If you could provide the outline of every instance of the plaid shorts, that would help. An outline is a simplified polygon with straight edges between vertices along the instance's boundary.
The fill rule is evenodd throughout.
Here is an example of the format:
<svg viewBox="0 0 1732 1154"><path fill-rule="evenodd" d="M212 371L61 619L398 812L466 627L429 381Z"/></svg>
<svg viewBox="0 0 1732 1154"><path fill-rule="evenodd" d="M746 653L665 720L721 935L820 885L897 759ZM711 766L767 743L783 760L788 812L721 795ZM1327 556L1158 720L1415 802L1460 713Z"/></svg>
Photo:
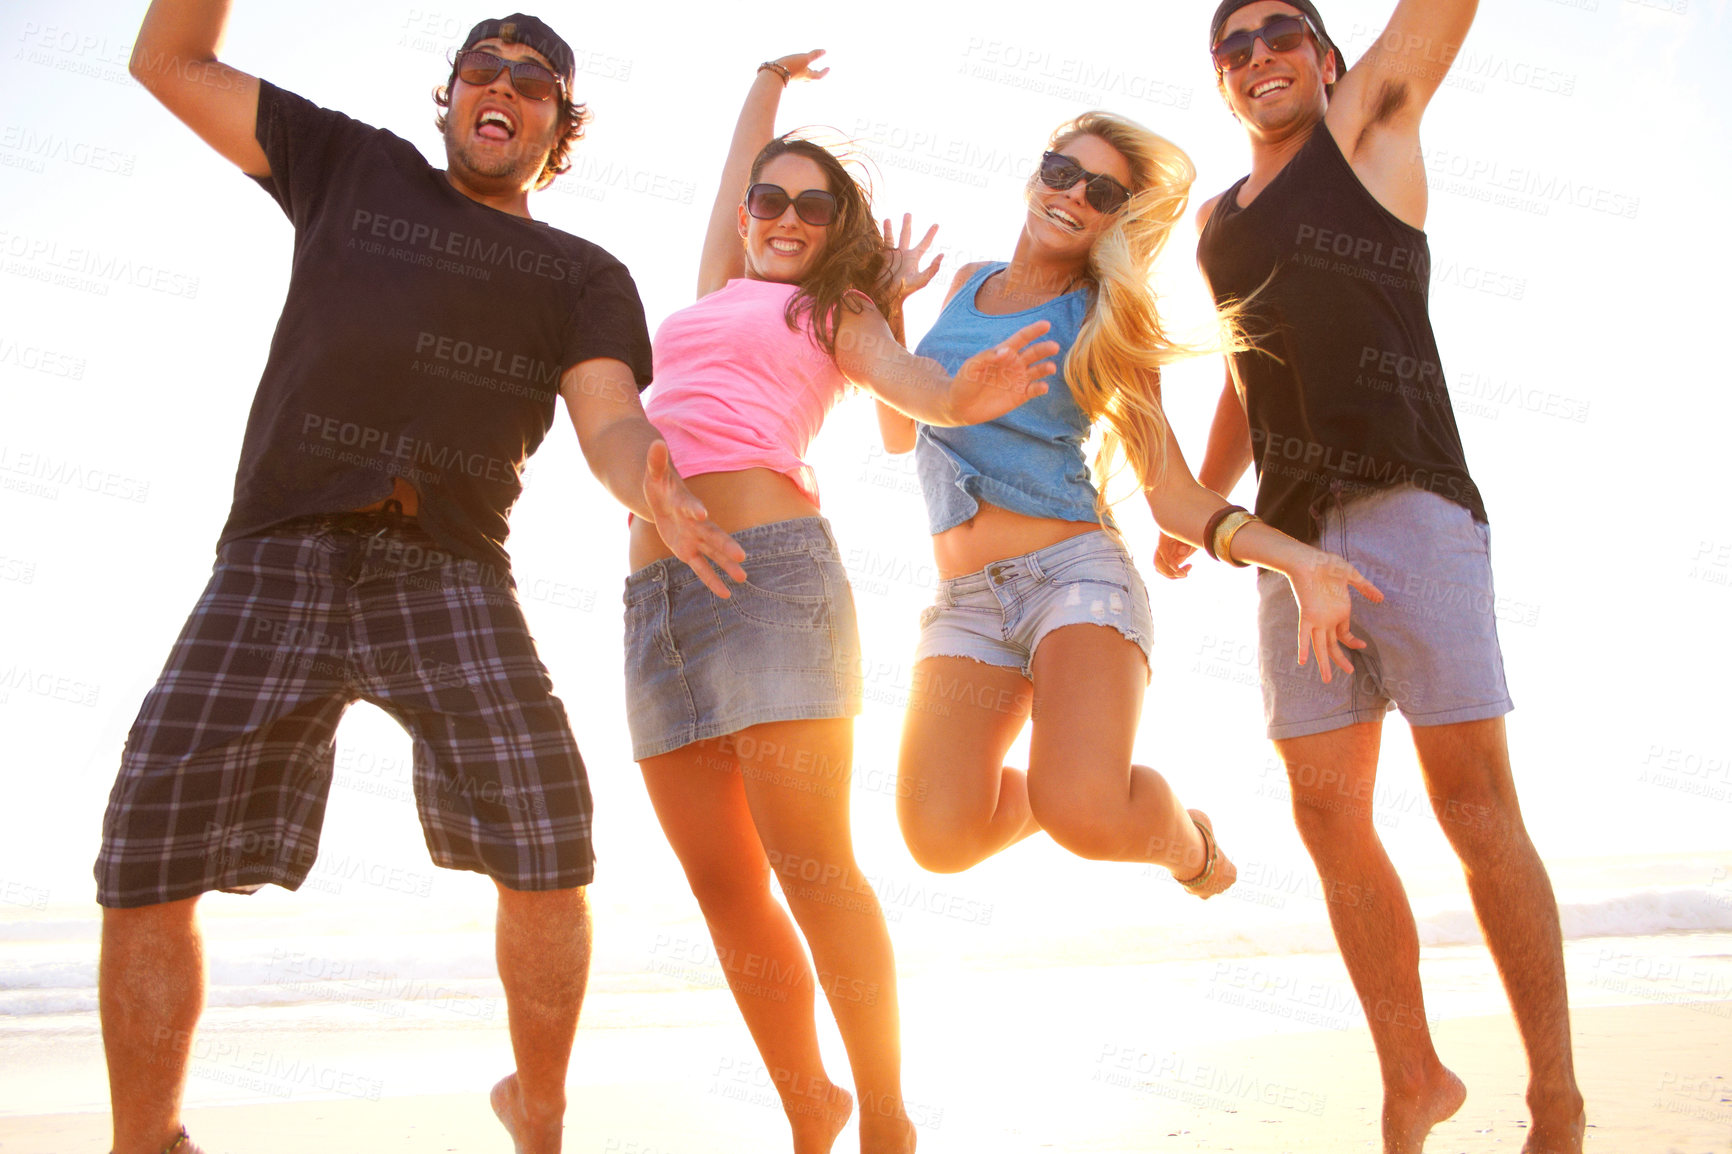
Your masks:
<svg viewBox="0 0 1732 1154"><path fill-rule="evenodd" d="M349 703L366 699L393 715L413 737L416 804L434 863L482 873L515 890L581 887L592 881L591 799L584 767L565 713L529 634L509 576L444 552L413 522L360 521L351 517L314 526L296 523L222 545L210 580L132 727L104 819L102 847L95 866L100 905L125 908L175 901L212 890L251 892L268 883L298 889L315 861L333 769L335 729Z"/></svg>

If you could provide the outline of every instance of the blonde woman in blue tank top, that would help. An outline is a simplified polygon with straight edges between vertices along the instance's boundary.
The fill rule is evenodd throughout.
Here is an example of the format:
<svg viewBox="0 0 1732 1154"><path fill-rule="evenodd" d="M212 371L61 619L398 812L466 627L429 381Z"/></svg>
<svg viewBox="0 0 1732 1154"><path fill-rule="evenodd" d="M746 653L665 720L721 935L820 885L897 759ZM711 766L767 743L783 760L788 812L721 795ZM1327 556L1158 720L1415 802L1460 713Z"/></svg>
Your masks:
<svg viewBox="0 0 1732 1154"><path fill-rule="evenodd" d="M1133 121L1094 111L1060 127L1026 189L1028 211L1009 262L974 264L958 270L943 312L916 352L950 365L1034 320L1049 321L1065 382L991 423L936 430L881 406L880 423L887 449L915 452L942 586L923 619L900 755L899 820L912 855L930 871L958 872L1041 830L1082 858L1158 864L1203 899L1231 886L1236 869L1216 845L1207 815L1184 807L1160 772L1131 760L1147 680L1151 622L1146 591L1092 479L1082 446L1095 422L1106 421L1103 470L1120 454L1134 470L1157 522L1166 533L1199 544L1220 524L1231 528L1229 559L1278 571L1289 579L1302 611L1295 661L1315 659L1325 682L1333 665L1350 672L1349 588L1376 600L1382 595L1346 562L1237 514L1222 522L1223 498L1196 483L1168 429L1159 398L1160 366L1184 353L1163 331L1148 279L1153 261L1184 210L1194 170L1181 150ZM1033 715L1028 768L1006 767L1003 758Z"/></svg>

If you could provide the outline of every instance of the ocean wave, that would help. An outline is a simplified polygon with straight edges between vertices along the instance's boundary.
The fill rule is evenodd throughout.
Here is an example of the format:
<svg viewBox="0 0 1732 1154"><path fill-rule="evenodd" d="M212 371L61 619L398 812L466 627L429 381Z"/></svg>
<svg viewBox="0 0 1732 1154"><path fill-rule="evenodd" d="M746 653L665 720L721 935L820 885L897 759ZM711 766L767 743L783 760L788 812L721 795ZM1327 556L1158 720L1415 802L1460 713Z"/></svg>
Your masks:
<svg viewBox="0 0 1732 1154"><path fill-rule="evenodd" d="M228 943L229 952L211 959L207 998L210 1006L310 1006L395 1018L449 1015L486 1018L502 1012L490 934L473 930L419 935L338 933ZM1276 917L1251 927L1240 924L1103 928L1101 937L1064 935L1064 940L1023 941L1008 928L994 940L981 939L969 952L971 963L1024 965L1101 963L1132 955L1145 962L1216 957L1271 956L1331 952L1334 946L1321 901L1302 919ZM1657 936L1682 933L1732 933L1732 892L1722 886L1572 894L1559 908L1566 940ZM0 945L0 1017L25 1018L94 1012L97 1007L95 942L77 930L60 941L36 939ZM721 972L695 936L684 964L632 966L628 958L597 963L594 978L623 993L721 987ZM1415 909L1420 942L1429 947L1477 946L1482 940L1473 912L1461 900ZM917 969L922 964L912 950L903 963Z"/></svg>

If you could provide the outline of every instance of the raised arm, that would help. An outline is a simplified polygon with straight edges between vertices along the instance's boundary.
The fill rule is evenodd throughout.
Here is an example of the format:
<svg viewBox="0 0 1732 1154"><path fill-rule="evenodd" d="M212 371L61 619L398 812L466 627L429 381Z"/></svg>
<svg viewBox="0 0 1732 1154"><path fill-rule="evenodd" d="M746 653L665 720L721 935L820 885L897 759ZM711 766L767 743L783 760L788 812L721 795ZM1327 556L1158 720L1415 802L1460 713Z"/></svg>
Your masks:
<svg viewBox="0 0 1732 1154"><path fill-rule="evenodd" d="M1459 54L1477 11L1477 0L1400 0L1386 28L1334 89L1328 115L1331 128L1362 127L1377 119L1402 129L1417 132L1421 116Z"/></svg>
<svg viewBox="0 0 1732 1154"><path fill-rule="evenodd" d="M229 0L152 0L138 35L128 67L132 75L180 120L227 159L252 176L269 176L269 163L255 136L259 89L259 80L216 59L228 20Z"/></svg>
<svg viewBox="0 0 1732 1154"><path fill-rule="evenodd" d="M710 565L718 566L736 581L744 580L743 549L709 519L706 508L687 488L672 466L665 441L644 414L630 367L617 359L599 358L581 362L566 371L561 381L561 393L591 471L617 500L640 516L652 521L669 549L692 569L711 591L724 598L730 595Z"/></svg>
<svg viewBox="0 0 1732 1154"><path fill-rule="evenodd" d="M774 125L781 95L787 83L797 79L818 79L828 73L828 68L812 70L811 63L825 52L821 49L781 57L773 63L786 70L789 80L785 83L780 72L764 66L755 75L737 121L703 243L697 289L699 299L725 286L728 280L744 276L745 262L739 227L738 209L744 198L753 159L774 138Z"/></svg>
<svg viewBox="0 0 1732 1154"><path fill-rule="evenodd" d="M864 303L863 297L850 297L842 315L836 342L836 363L846 377L904 416L935 426L958 426L988 421L1047 391L1044 378L1055 370L1053 362L1044 359L1060 351L1057 342L1039 340L1051 326L1046 320L1029 325L966 361L952 378L936 360L911 355L895 336L882 314ZM880 428L884 432L886 418L880 413Z"/></svg>
<svg viewBox="0 0 1732 1154"><path fill-rule="evenodd" d="M1335 87L1324 121L1357 175L1384 207L1414 227L1423 227L1426 207L1425 171L1418 147L1420 122L1424 112L1460 52L1477 10L1477 0L1400 0L1385 30Z"/></svg>
<svg viewBox="0 0 1732 1154"><path fill-rule="evenodd" d="M1342 648L1363 648L1365 643L1350 633L1350 588L1375 601L1383 600L1381 592L1344 559L1307 545L1262 522L1253 522L1239 531L1232 541L1232 556L1237 560L1280 572L1289 580L1300 607L1297 661L1302 667L1314 651L1323 682L1331 681L1330 663L1349 673L1353 668ZM1203 486L1194 478L1169 427L1166 438L1166 467L1161 479L1144 490L1151 510L1163 533L1200 548L1209 521L1224 503L1219 493Z"/></svg>
<svg viewBox="0 0 1732 1154"><path fill-rule="evenodd" d="M891 333L897 343L907 348L902 304L906 297L923 287L936 275L943 258L941 253L923 269L920 264L938 229L934 224L917 245L911 244L911 216L904 215L899 242L892 236L891 221L884 221L884 240L894 250L887 274L893 282L893 310L888 322ZM917 438L916 420L883 400L878 398L876 406L881 442L890 454L902 454L914 450ZM979 266L970 265L956 275L946 296L946 305L969 272Z"/></svg>

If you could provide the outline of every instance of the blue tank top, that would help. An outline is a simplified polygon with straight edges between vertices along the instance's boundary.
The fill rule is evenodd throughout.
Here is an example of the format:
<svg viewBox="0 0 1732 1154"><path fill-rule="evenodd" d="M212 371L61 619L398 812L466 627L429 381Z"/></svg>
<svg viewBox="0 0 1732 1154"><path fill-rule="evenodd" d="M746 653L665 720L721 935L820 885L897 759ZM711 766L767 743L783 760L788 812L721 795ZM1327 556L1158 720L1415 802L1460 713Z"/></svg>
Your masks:
<svg viewBox="0 0 1732 1154"><path fill-rule="evenodd" d="M1031 309L1003 315L988 315L975 306L976 293L988 277L1008 267L1003 262L984 265L956 292L917 347L917 355L931 357L953 375L967 359L1039 319L1051 322L1046 338L1061 345L1053 361L1060 369L1047 379L1048 392L987 423L957 427L918 426L915 456L932 535L939 534L974 517L983 501L1022 515L1072 521L1097 522L1095 489L1083 451L1091 423L1076 404L1063 378L1064 362L1087 316L1089 297L1083 290L1067 293Z"/></svg>

